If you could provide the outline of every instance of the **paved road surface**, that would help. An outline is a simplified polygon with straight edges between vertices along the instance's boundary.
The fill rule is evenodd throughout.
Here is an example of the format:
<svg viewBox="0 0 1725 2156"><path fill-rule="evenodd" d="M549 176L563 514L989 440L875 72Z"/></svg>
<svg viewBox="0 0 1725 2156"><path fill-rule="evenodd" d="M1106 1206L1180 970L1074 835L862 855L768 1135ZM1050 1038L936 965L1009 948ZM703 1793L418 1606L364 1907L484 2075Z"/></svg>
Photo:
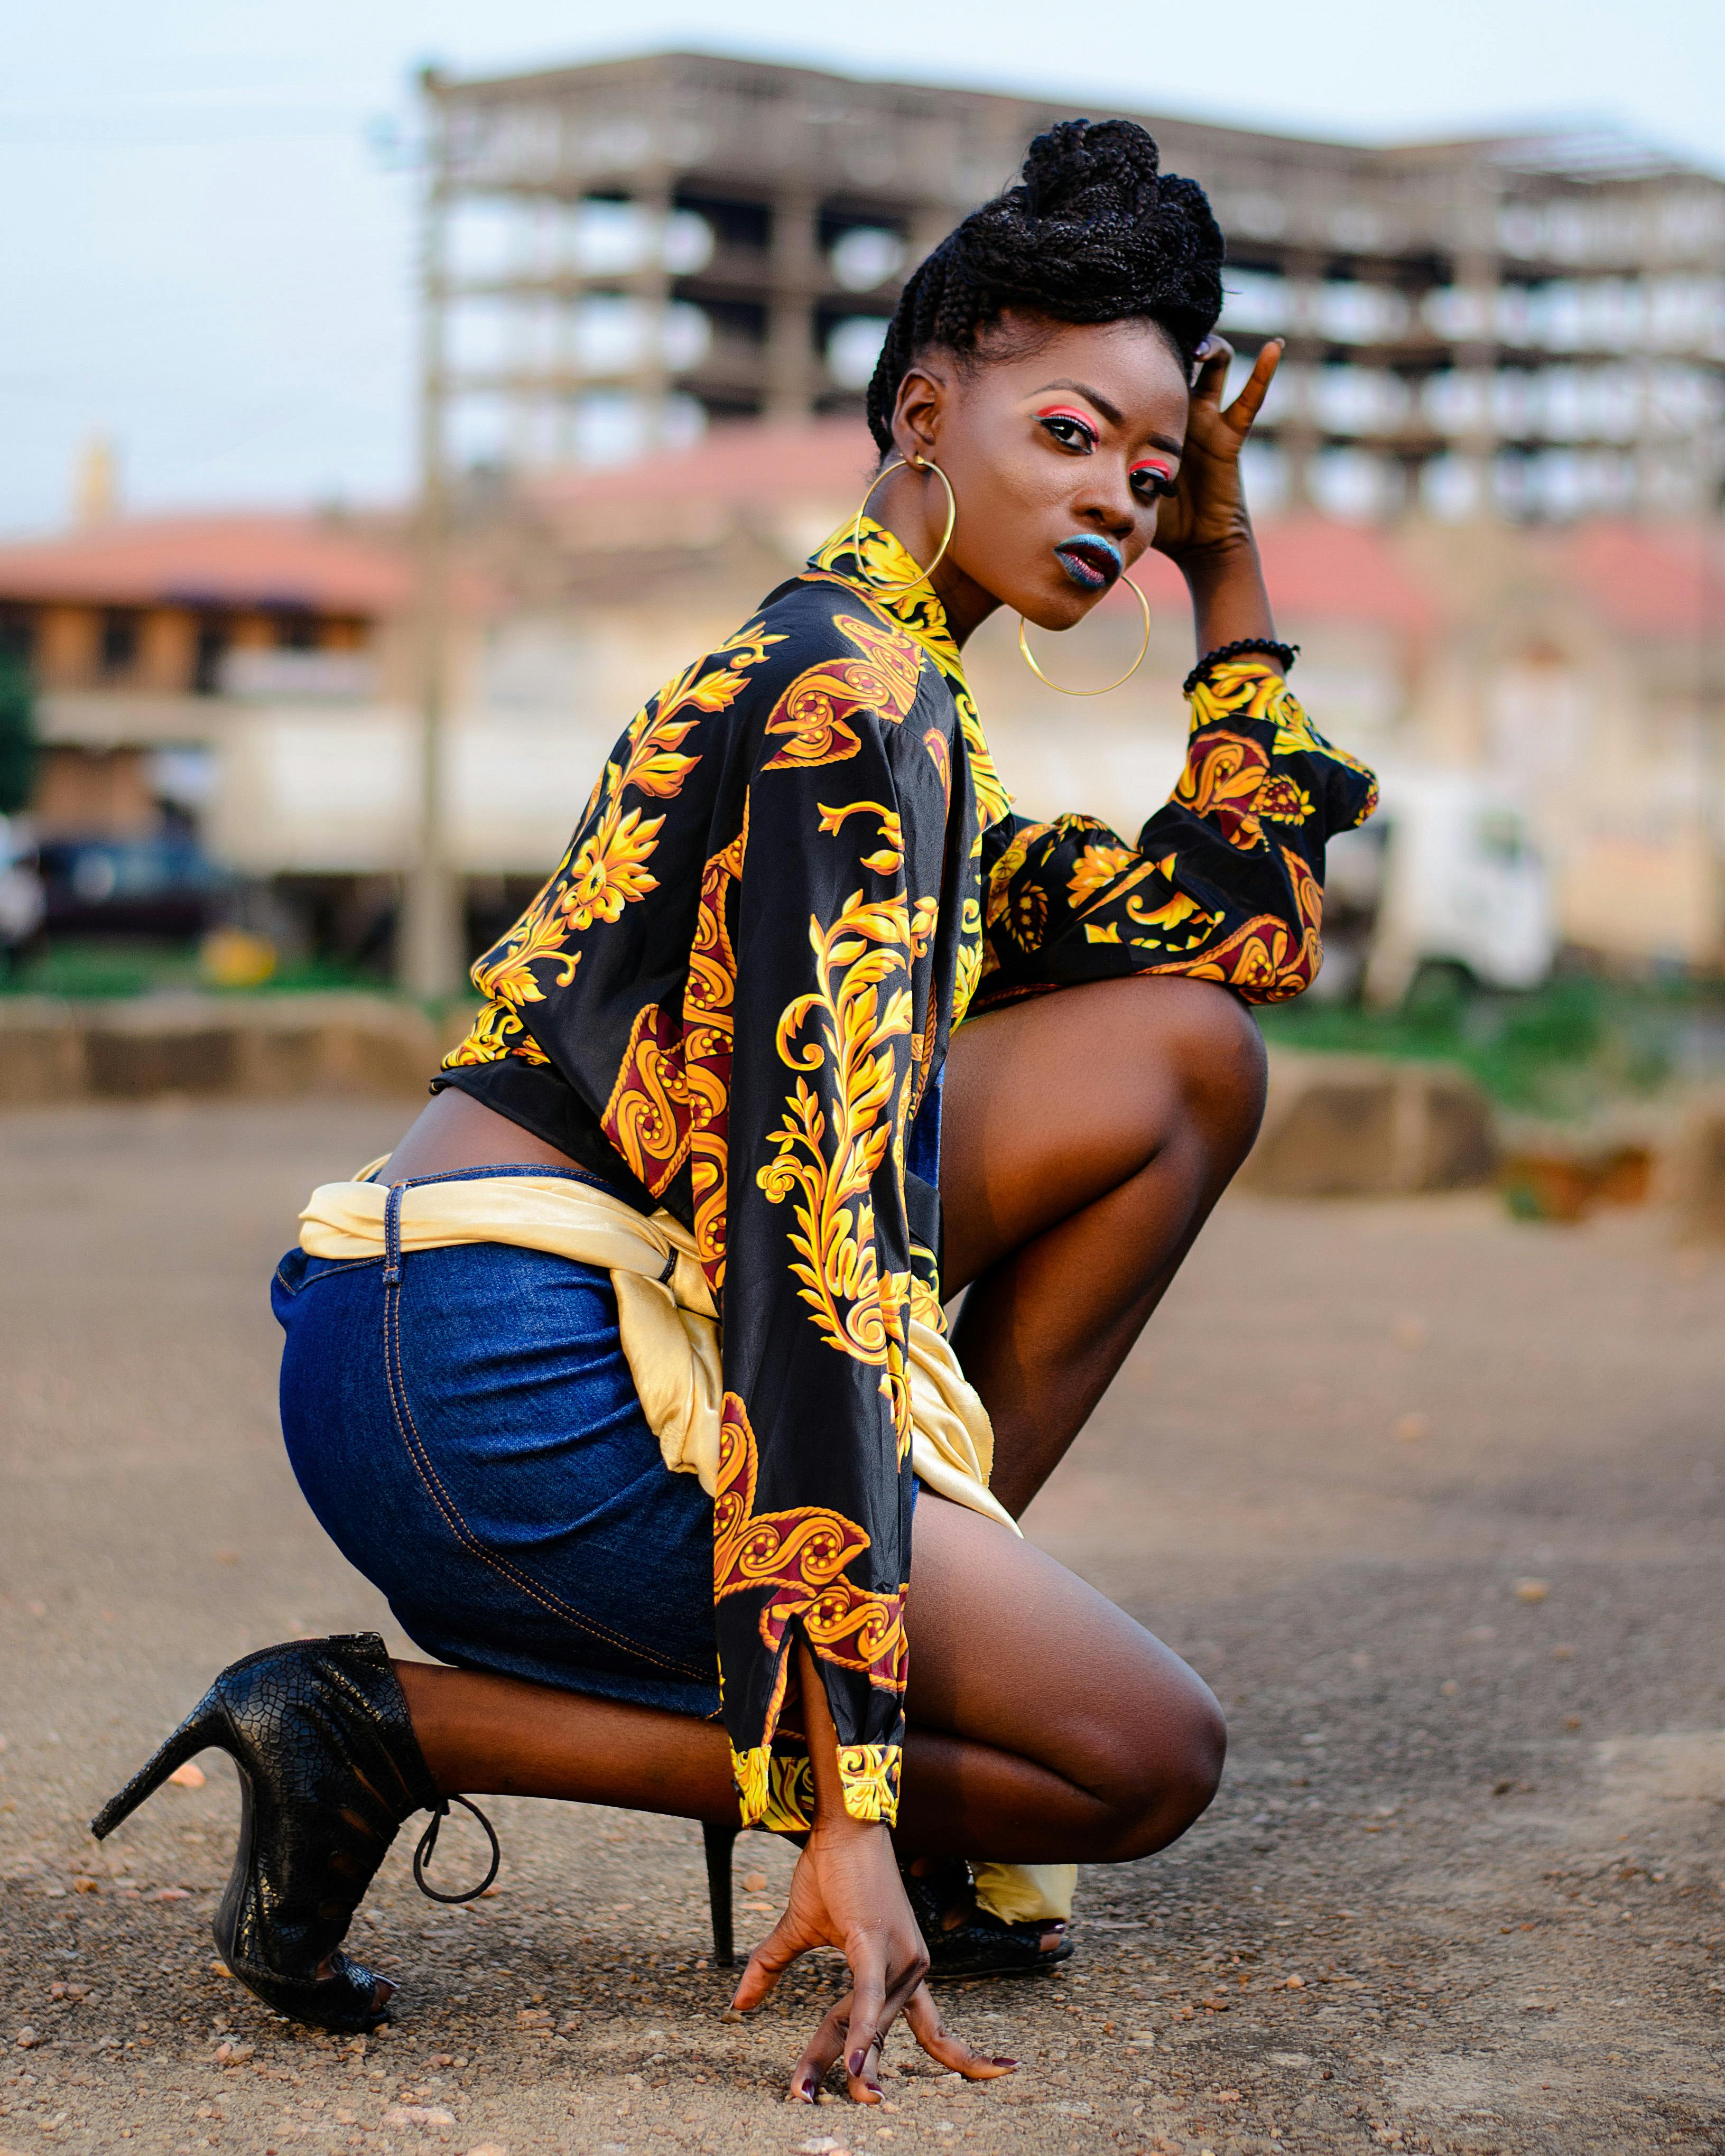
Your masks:
<svg viewBox="0 0 1725 2156"><path fill-rule="evenodd" d="M277 2022L213 1968L207 1920L231 1851L235 1787L213 1756L204 1789L167 1791L101 1851L81 1824L224 1660L290 1632L382 1625L388 1613L326 1544L298 1500L273 1428L274 1335L262 1286L306 1188L388 1144L398 1111L309 1105L36 1110L0 1118L0 1294L6 1458L0 1606L0 2152L89 2149L627 2151L1600 2151L1725 2148L1720 2022L1725 1964L1725 1657L1718 1561L1725 1512L1725 1260L1675 1250L1656 1216L1617 1215L1573 1232L1510 1225L1485 1199L1322 1207L1233 1201L1209 1230L1151 1337L1030 1522L1034 1532L1185 1651L1222 1694L1235 1732L1224 1792L1201 1827L1162 1859L1086 1876L1081 1955L1064 1980L974 1986L948 1995L957 2024L1023 2070L984 2092L911 2071L890 2081L891 2111L788 2110L778 2092L830 1970L745 2025L721 2020L727 1981L706 1965L696 1830L597 1810L504 1803L501 1890L470 1912L439 1912L413 1895L399 1845L360 1922L361 1947L402 1980L400 2026L366 2045L322 2038ZM778 1844L748 1839L745 1936L765 1930L789 1870Z"/></svg>

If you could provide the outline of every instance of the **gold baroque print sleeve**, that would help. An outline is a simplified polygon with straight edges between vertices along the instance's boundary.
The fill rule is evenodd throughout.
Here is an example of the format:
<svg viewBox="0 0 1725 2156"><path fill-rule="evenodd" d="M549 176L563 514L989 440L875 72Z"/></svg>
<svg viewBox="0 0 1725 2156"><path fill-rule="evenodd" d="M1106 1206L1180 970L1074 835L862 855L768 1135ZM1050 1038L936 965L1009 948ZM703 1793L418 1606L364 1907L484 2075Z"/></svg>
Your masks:
<svg viewBox="0 0 1725 2156"><path fill-rule="evenodd" d="M562 861L511 930L474 968L486 1006L439 1075L544 1136L646 1210L663 1205L691 1232L720 1316L724 1379L714 1553L719 1673L745 1820L803 1827L812 1793L805 1748L785 1701L788 1645L809 1640L839 1730L846 1805L861 1819L896 1817L907 1651L904 1614L912 1487L906 1342L911 1315L938 1327L938 1076L949 1025L980 962L976 833L998 790L935 603L859 590L843 549L768 595L757 618L665 685L619 739ZM887 547L882 574L901 585L912 567Z"/></svg>
<svg viewBox="0 0 1725 2156"><path fill-rule="evenodd" d="M731 1070L723 1352L725 1396L715 1531L715 1592L724 1706L746 1822L793 1810L781 1786L800 1745L776 1743L793 1633L808 1640L838 1730L846 1808L860 1820L896 1820L907 1654L904 1605L911 1554L910 1410L905 1348L913 1267L905 1195L905 1143L927 1068L931 945L945 823L942 767L909 721L919 668L915 644L863 619L838 623L868 651L864 665L794 683L772 716L749 793L747 846L736 898L735 1051Z"/></svg>
<svg viewBox="0 0 1725 2156"><path fill-rule="evenodd" d="M1180 973L1224 983L1253 1003L1288 999L1311 984L1321 963L1322 880L1327 837L1366 821L1377 803L1373 774L1319 736L1283 679L1259 660L1224 663L1193 694L1188 757L1171 799L1147 819L1132 846L1095 819L1068 815L1040 825L1010 818L984 838L983 976L974 1007L982 1010L1052 987L1136 973Z"/></svg>

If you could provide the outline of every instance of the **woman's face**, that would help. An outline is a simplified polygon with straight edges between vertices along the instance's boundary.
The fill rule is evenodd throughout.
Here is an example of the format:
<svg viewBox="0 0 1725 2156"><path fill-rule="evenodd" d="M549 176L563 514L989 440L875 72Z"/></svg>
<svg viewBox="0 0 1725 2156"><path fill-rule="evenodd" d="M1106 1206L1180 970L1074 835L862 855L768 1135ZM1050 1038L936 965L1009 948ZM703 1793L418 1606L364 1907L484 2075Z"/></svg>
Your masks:
<svg viewBox="0 0 1725 2156"><path fill-rule="evenodd" d="M900 455L932 458L950 480L958 508L952 542L934 581L952 613L974 622L1001 603L1045 629L1065 629L1081 619L1152 542L1158 504L1178 475L1189 411L1187 377L1164 332L1142 319L1091 326L1038 322L1029 337L1009 318L963 367L937 353L906 375L895 429ZM920 559L929 560L944 528L946 498L936 479L923 489L932 536Z"/></svg>

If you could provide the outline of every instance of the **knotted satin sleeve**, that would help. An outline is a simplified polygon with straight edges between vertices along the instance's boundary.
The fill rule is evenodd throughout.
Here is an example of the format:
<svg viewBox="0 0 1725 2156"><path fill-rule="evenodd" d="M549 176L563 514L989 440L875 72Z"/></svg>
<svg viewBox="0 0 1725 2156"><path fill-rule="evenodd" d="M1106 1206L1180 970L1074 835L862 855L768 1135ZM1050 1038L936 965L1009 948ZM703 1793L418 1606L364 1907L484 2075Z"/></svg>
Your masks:
<svg viewBox="0 0 1725 2156"><path fill-rule="evenodd" d="M1269 666L1249 659L1222 665L1191 695L1191 732L1185 764L1173 793L1129 844L1097 819L1071 814L1041 824L1009 817L983 838L983 973L975 1007L981 1010L1054 987L1137 973L1183 974L1224 983L1253 1003L1286 1000L1308 987L1320 967L1324 854L1328 836L1364 823L1377 803L1373 774L1317 733L1286 683Z"/></svg>

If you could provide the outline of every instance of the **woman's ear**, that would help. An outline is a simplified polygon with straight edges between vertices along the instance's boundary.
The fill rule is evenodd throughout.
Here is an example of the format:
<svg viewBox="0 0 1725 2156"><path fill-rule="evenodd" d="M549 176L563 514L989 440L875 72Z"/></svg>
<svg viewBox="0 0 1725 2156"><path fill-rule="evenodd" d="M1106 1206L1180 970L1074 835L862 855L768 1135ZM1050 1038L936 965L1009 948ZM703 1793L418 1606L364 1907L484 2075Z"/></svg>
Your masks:
<svg viewBox="0 0 1725 2156"><path fill-rule="evenodd" d="M912 462L934 457L937 447L941 418L951 390L942 371L923 361L911 367L901 380L895 409L893 432L897 454Z"/></svg>

